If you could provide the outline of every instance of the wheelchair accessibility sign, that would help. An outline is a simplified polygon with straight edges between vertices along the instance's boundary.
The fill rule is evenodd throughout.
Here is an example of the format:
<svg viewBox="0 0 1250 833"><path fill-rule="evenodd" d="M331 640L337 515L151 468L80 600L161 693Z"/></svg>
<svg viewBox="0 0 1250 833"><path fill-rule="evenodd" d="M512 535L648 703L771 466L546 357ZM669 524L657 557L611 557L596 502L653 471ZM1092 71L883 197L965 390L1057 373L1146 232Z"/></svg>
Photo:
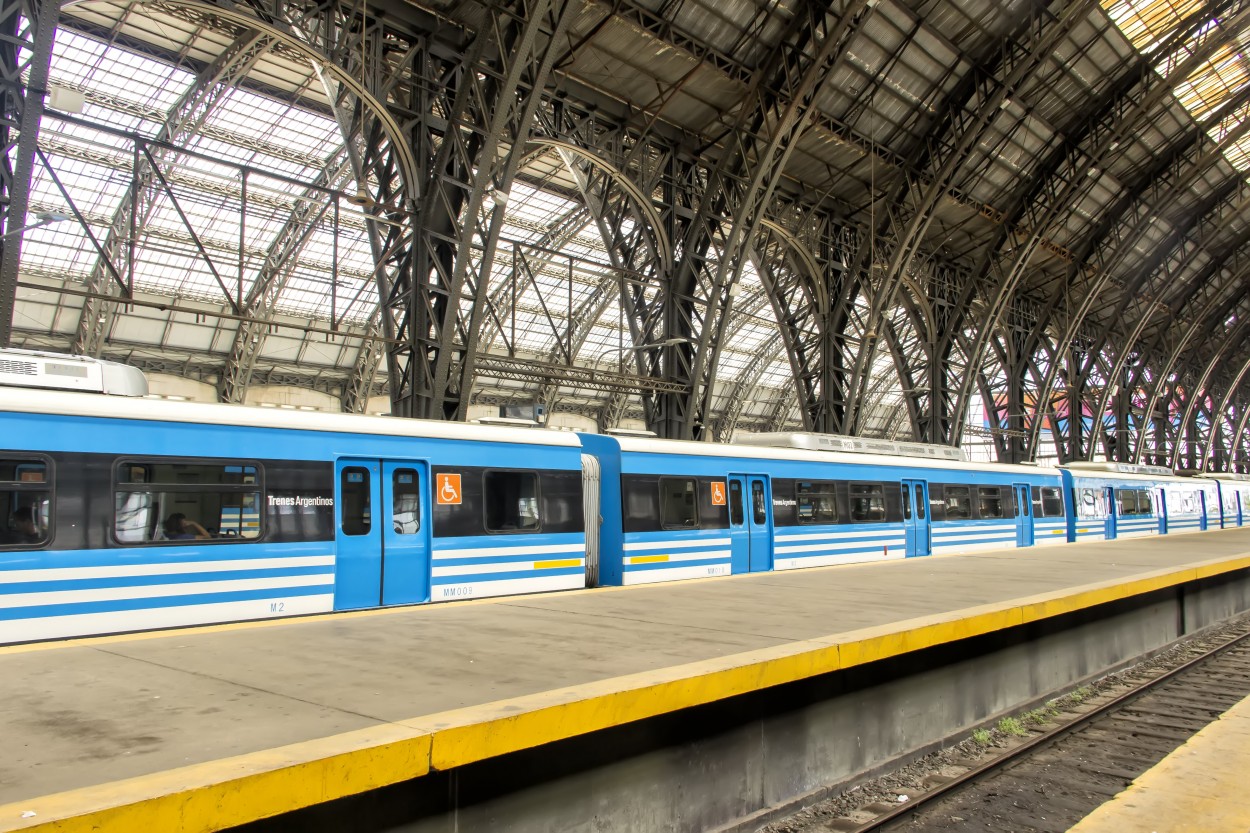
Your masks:
<svg viewBox="0 0 1250 833"><path fill-rule="evenodd" d="M436 478L436 500L439 505L457 505L462 503L461 478L460 473L437 473Z"/></svg>
<svg viewBox="0 0 1250 833"><path fill-rule="evenodd" d="M725 483L722 481L711 481L711 501L713 506L721 506L726 505Z"/></svg>

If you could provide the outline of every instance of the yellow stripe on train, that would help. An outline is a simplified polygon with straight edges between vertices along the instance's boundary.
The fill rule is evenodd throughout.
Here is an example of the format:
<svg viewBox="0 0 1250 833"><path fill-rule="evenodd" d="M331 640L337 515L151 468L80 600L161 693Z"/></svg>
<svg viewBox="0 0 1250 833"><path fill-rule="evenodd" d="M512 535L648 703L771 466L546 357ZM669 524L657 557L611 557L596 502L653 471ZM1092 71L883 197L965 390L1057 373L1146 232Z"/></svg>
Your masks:
<svg viewBox="0 0 1250 833"><path fill-rule="evenodd" d="M542 561L534 562L534 569L540 570L582 566L582 559L578 558L569 559Z"/></svg>

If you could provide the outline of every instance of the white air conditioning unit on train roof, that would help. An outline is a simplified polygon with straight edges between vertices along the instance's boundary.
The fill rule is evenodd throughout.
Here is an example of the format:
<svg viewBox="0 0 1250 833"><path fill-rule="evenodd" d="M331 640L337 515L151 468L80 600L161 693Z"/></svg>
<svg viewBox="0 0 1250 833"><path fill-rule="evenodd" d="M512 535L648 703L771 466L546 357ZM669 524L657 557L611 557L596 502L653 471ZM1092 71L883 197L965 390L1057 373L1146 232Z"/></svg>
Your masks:
<svg viewBox="0 0 1250 833"><path fill-rule="evenodd" d="M736 435L733 442L740 444L769 447L884 455L951 461L966 462L966 456L961 449L945 445L896 441L843 435L802 432L777 432L773 433L747 433Z"/></svg>
<svg viewBox="0 0 1250 833"><path fill-rule="evenodd" d="M141 370L116 362L57 353L11 349L2 349L0 353L0 385L18 387L91 392L134 397L146 396L148 392L147 379Z"/></svg>
<svg viewBox="0 0 1250 833"><path fill-rule="evenodd" d="M1060 468L1079 471L1085 471L1166 476L1174 476L1174 472L1168 467L1110 461L1074 461L1060 465Z"/></svg>

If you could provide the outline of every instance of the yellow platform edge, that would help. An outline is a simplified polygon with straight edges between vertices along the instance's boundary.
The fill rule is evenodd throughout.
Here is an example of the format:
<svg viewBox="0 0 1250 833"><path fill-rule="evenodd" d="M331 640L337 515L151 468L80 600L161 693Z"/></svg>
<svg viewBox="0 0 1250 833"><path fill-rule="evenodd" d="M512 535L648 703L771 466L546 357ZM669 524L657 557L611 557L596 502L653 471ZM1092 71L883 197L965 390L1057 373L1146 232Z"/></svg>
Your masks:
<svg viewBox="0 0 1250 833"><path fill-rule="evenodd" d="M280 814L528 748L795 681L1117 601L1202 579L1250 568L1250 555L1192 563L1182 568L1158 570L1126 582L1114 580L687 664L404 720L334 736L0 806L0 832L77 833L142 830L205 833Z"/></svg>

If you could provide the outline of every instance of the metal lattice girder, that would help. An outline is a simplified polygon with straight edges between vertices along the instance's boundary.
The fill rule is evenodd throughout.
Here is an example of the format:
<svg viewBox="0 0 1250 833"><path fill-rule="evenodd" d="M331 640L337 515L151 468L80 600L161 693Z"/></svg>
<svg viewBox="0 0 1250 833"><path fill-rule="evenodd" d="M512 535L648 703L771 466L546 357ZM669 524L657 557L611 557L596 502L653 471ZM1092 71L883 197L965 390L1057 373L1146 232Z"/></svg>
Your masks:
<svg viewBox="0 0 1250 833"><path fill-rule="evenodd" d="M1066 141L1055 143L1012 194L1001 218L995 239L986 250L987 260L977 265L975 273L991 273L994 290L986 294L991 304L983 314L970 360L976 364L997 327L1016 299L1017 290L1039 250L1050 245L1049 234L1055 222L1069 211L1080 188L1088 187L1087 170L1093 165L1105 165L1105 159L1118 146L1125 111L1137 116L1149 109L1149 103L1138 108L1133 97L1154 92L1151 101L1171 93L1168 85L1160 83L1153 66L1159 53L1168 54L1210 21L1211 15L1231 3L1220 0L1194 12L1178 25L1172 36L1150 55L1142 55L1099 95L1085 116L1078 115L1064 132ZM973 380L964 378L956 408L957 420L966 412ZM1027 453L1032 454L1036 447L1036 432L1029 439ZM1034 420L1035 430L1040 430L1040 420Z"/></svg>
<svg viewBox="0 0 1250 833"><path fill-rule="evenodd" d="M976 65L955 89L926 141L917 150L919 169L931 172L923 181L910 174L901 177L889 196L881 227L874 232L887 240L891 258L883 282L871 292L865 345L852 370L849 424L858 427L857 413L872 365L882 320L894 303L914 258L919 252L940 200L945 199L961 170L990 129L1008 95L1052 55L1057 44L1097 6L1089 0L1080 0L1063 9L1056 20L1045 4L1026 4L1024 15L994 49L991 66ZM904 204L910 209L907 217L901 214Z"/></svg>
<svg viewBox="0 0 1250 833"><path fill-rule="evenodd" d="M315 187L296 197L293 210L269 246L259 272L255 277L240 312L251 320L241 322L236 331L219 387L219 399L224 402L243 402L259 357L280 297L296 267L298 256L326 214L332 209L337 217L337 198L329 195L323 189L341 190L352 171L344 149L337 159L331 160L318 177ZM337 326L338 321L331 321L331 327Z"/></svg>
<svg viewBox="0 0 1250 833"><path fill-rule="evenodd" d="M146 155L136 150L131 183L127 194L118 205L101 246L101 251L86 281L86 288L95 295L84 302L78 324L73 353L99 357L111 326L116 305L103 297L130 295L129 287L121 285L119 276L129 274L139 230L144 228L157 205L164 183L161 168L172 168L180 162L180 155L174 146L195 135L203 126L213 111L272 45L271 39L258 31L244 28L235 38L197 78L170 111L156 137L157 142Z"/></svg>
<svg viewBox="0 0 1250 833"><path fill-rule="evenodd" d="M1096 127L1086 129L1090 145L1071 151L1057 177L1058 185L1051 192L1064 195L1064 205L1069 205L1076 191L1088 187L1086 174L1091 163L1098 165L1118 142L1118 137L1132 135L1148 122L1157 104L1172 95L1172 84L1154 71L1138 76L1126 76L1134 83L1126 84L1125 99L1096 116ZM1250 7L1236 9L1227 26L1200 29L1191 36L1186 55L1171 71L1169 76L1184 78L1205 64L1250 17ZM1051 319L1039 323L1039 331L1061 314L1066 326L1059 338L1059 343L1073 343L1105 281L1105 274L1103 282L1082 294L1074 310L1061 303L1053 306ZM1054 383L1058 367L1052 367L1043 382L1039 404L1048 398L1049 389ZM1039 426L1035 423L1029 446L1035 448ZM1076 293L1070 277L1069 293ZM1052 200L1046 207L1052 209L1057 203Z"/></svg>
<svg viewBox="0 0 1250 833"><path fill-rule="evenodd" d="M1086 275L1088 290L1086 301L1090 303L1100 290L1110 282L1121 264L1133 254L1136 245L1153 226L1156 214L1166 213L1169 200L1184 193L1213 166L1224 162L1224 151L1233 146L1244 133L1241 129L1232 131L1219 143L1203 152L1199 139L1204 133L1200 126L1188 132L1166 153L1157 157L1155 164L1144 172L1137 183L1126 189L1117 204L1104 212L1104 220L1078 253L1069 269L1069 284L1078 269L1092 262L1092 275ZM1227 202L1229 196L1237 191L1240 180L1232 179L1215 188L1198 206L1189 209L1173 223L1168 237L1154 247L1154 255L1138 268L1126 285L1121 306L1106 321L1090 350L1091 359L1104 356L1109 349L1114 329L1123 321L1129 304L1151 296L1141 291L1142 286L1179 242L1187 237L1191 228ZM1146 323L1161 307L1148 302L1132 335L1119 334L1117 341L1122 345L1121 354L1126 355ZM1110 395L1108 386L1093 409L1095 413L1104 413ZM1095 448L1091 445L1086 451L1086 457L1091 458ZM1244 104L1249 95L1243 95L1237 105ZM1113 367L1112 376L1119 375Z"/></svg>
<svg viewBox="0 0 1250 833"><path fill-rule="evenodd" d="M415 239L397 251L401 259L385 300L384 331L396 343L389 349L392 404L395 415L464 419L478 355L477 336L486 311L489 282L505 208L539 102L575 4L551 0L486 6L477 32L461 54L426 53L422 85L398 106L410 113L429 115L412 125L412 142L418 147L426 177L418 186L421 194Z"/></svg>
<svg viewBox="0 0 1250 833"><path fill-rule="evenodd" d="M1179 331L1160 330L1159 337L1141 348L1144 355L1154 357L1167 357L1154 362L1152 369L1154 381L1146 407L1146 414L1152 414L1163 399L1167 383L1172 377L1187 347L1201 343L1219 326L1246 297L1245 279L1250 272L1250 229L1246 229L1221 253L1214 253L1206 268L1199 273L1198 278L1206 287L1223 287L1220 291L1209 294L1204 298L1200 295L1189 296L1178 314L1186 314L1190 320L1184 329ZM1138 445L1133 454L1134 461L1140 461L1144 452L1143 442L1145 438L1144 434L1138 436ZM1142 385L1140 378L1131 378L1127 383L1135 389ZM1170 345L1164 342L1167 335L1175 336ZM1200 302L1202 306L1198 309L1189 309Z"/></svg>
<svg viewBox="0 0 1250 833"><path fill-rule="evenodd" d="M832 16L826 3L802 2L764 65L754 75L725 134L715 166L701 175L702 195L689 206L693 213L681 232L681 258L676 265L670 289L641 313L641 332L662 332L667 340L688 339L665 349L668 365L659 369L664 377L681 381L687 389L683 394L658 398L652 429L669 438L695 438L709 414L719 350L733 296L731 287L737 280L747 251L800 134L809 126L808 115L821 84L845 52L846 44L861 22L868 5L865 0L853 0L840 16Z"/></svg>
<svg viewBox="0 0 1250 833"><path fill-rule="evenodd" d="M39 125L43 110L43 98L47 91L52 50L58 18L58 3L47 0L6 0L0 7L0 347L9 346L12 331L21 243L21 230L27 213Z"/></svg>
<svg viewBox="0 0 1250 833"><path fill-rule="evenodd" d="M1245 314L1248 310L1242 309L1242 313L1224 324L1223 330L1207 343L1214 347L1198 374L1188 374L1184 382L1189 392L1180 424L1186 431L1196 431L1197 407L1209 397L1211 380L1222 362L1228 357L1229 352L1243 343L1250 325L1250 318ZM1176 467L1183 451L1187 450L1190 455L1189 464L1193 466L1197 442L1192 442L1183 448L1179 445L1172 449L1171 464Z"/></svg>
<svg viewBox="0 0 1250 833"><path fill-rule="evenodd" d="M831 296L840 291L839 272L831 268L823 268L807 245L779 223L767 220L762 222L752 249L757 271L772 306L797 385L802 423L806 431L829 431L839 422L830 392L843 357L842 334L830 328L831 313L834 306ZM742 381L747 381L760 370L753 359ZM736 414L730 418L728 428L731 433L741 411L739 406ZM845 252L832 251L832 263L843 259ZM835 231L833 238L845 238L844 234Z"/></svg>

